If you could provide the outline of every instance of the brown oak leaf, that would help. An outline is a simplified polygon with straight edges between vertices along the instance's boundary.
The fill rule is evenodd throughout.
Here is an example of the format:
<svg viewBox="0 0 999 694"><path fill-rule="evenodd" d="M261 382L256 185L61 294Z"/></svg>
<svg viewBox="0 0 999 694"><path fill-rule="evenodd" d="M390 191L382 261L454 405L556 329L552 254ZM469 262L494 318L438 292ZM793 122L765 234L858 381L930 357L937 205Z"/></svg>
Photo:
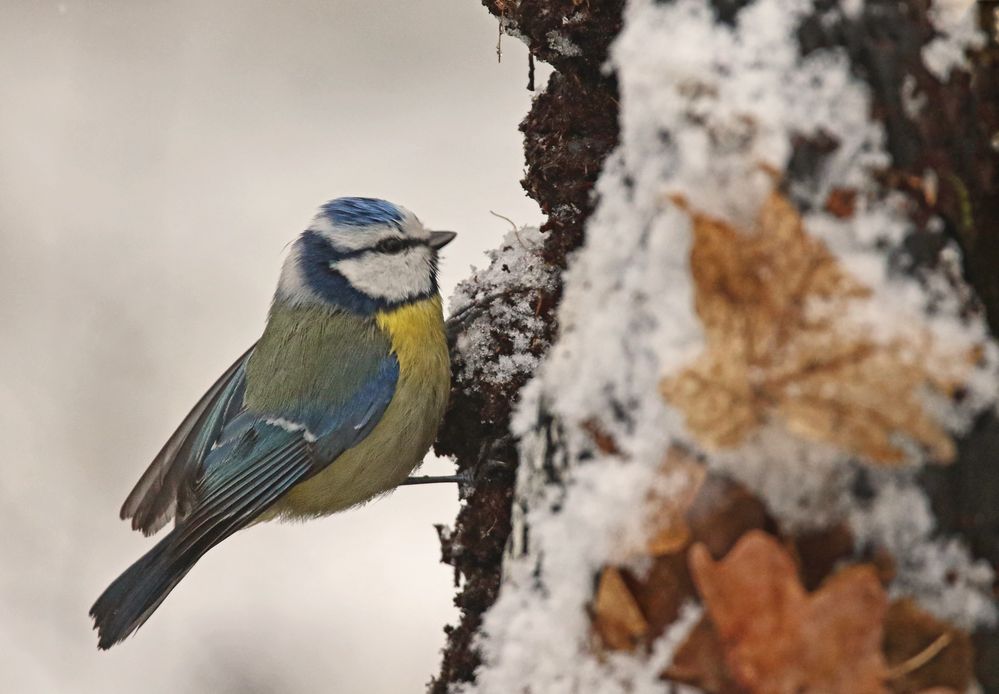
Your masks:
<svg viewBox="0 0 999 694"><path fill-rule="evenodd" d="M708 447L735 446L767 422L778 421L797 436L829 442L876 463L899 463L906 458L899 439L917 443L937 461L951 461L956 453L951 436L923 409L923 391L951 393L958 387L972 355L936 355L929 336L876 341L849 320L871 298L871 291L846 272L822 242L805 231L799 214L788 200L775 190L761 208L755 230L736 229L726 222L690 208L681 197L672 198L691 215L694 237L690 260L695 288L695 307L705 329L706 351L684 370L663 380L661 387L664 397L684 412L689 429Z"/></svg>
<svg viewBox="0 0 999 694"><path fill-rule="evenodd" d="M691 548L689 559L694 580L719 638L731 676L752 694L788 694L817 691L826 694L884 694L887 669L881 650L887 598L873 568L862 565L848 567L831 576L816 592L808 594L800 583L793 559L775 538L758 530L747 533L723 560L715 562L701 544Z"/></svg>
<svg viewBox="0 0 999 694"><path fill-rule="evenodd" d="M634 596L617 568L609 566L602 571L592 609L592 622L597 635L604 646L611 650L632 650L647 633L649 626Z"/></svg>

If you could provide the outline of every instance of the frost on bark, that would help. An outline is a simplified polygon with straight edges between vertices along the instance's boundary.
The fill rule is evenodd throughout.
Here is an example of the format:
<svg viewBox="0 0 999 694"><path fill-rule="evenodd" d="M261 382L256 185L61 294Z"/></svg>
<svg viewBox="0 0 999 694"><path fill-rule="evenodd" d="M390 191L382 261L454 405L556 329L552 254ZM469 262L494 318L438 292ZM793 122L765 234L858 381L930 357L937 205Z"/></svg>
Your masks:
<svg viewBox="0 0 999 694"><path fill-rule="evenodd" d="M958 0L696 0L601 2L597 0L487 0L505 30L558 70L523 124L528 170L524 185L549 217L542 229L511 231L487 268L462 285L452 307L455 389L439 447L474 477L453 532L442 530L443 558L455 567L462 621L450 634L435 692L933 692L999 691L999 644L994 586L999 547L999 55L993 6Z"/></svg>

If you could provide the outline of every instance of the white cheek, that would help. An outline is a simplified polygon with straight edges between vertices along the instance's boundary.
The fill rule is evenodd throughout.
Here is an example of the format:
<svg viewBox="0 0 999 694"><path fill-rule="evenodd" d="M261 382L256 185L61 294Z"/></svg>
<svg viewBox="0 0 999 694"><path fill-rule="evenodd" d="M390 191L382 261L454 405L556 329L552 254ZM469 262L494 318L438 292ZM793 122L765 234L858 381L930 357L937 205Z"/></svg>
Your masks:
<svg viewBox="0 0 999 694"><path fill-rule="evenodd" d="M431 250L424 246L418 246L396 254L369 253L362 256L337 262L334 267L358 290L370 296L394 302L429 293L432 289L431 266Z"/></svg>

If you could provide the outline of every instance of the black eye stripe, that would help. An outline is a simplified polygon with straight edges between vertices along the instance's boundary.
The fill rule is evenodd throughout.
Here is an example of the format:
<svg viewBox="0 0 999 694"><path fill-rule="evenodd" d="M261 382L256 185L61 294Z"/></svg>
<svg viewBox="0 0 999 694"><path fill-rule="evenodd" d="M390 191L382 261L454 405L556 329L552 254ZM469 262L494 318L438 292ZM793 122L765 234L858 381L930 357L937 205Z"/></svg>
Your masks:
<svg viewBox="0 0 999 694"><path fill-rule="evenodd" d="M381 240L374 246L374 250L381 253L395 254L405 250L425 243L423 240L410 238L402 238L393 236Z"/></svg>
<svg viewBox="0 0 999 694"><path fill-rule="evenodd" d="M303 235L310 249L310 255L322 265L332 269L337 263L377 253L396 254L412 247L421 246L428 246L428 239L393 237L383 240L373 246L351 250L341 250L336 248L326 239L314 231L307 231ZM384 249L380 244L390 240L394 241L390 244L391 249Z"/></svg>

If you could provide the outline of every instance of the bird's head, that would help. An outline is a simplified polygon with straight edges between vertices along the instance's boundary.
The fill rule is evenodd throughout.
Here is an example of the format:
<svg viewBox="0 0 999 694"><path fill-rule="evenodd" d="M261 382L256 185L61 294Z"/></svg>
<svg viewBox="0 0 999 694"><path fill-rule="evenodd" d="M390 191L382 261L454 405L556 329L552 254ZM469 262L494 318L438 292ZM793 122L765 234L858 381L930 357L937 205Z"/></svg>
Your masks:
<svg viewBox="0 0 999 694"><path fill-rule="evenodd" d="M411 211L386 201L372 198L347 197L333 200L323 205L305 232L294 242L284 265L275 299L286 304L330 304L358 313L365 314L427 298L437 293L437 252L455 237L454 231L428 231Z"/></svg>

